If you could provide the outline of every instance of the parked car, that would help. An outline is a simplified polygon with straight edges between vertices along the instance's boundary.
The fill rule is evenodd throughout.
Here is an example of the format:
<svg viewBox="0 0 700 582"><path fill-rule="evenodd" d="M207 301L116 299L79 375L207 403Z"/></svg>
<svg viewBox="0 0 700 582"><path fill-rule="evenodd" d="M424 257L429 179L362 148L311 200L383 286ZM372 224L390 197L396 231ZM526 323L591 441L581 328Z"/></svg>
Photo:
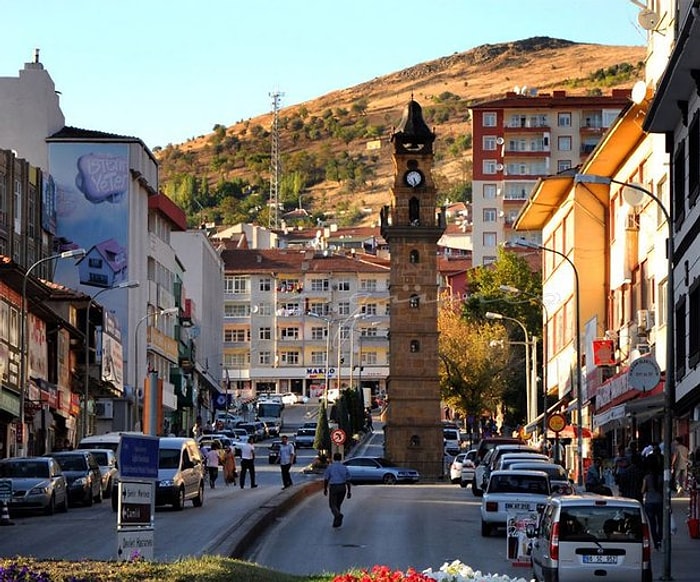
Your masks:
<svg viewBox="0 0 700 582"><path fill-rule="evenodd" d="M521 453L507 453L501 456L493 470L505 470L510 468L514 463L531 462L551 463L551 459L546 455L538 453L523 452Z"/></svg>
<svg viewBox="0 0 700 582"><path fill-rule="evenodd" d="M284 393L281 397L282 401L283 404L288 405L292 405L297 404L297 396L295 393L291 392L286 392L288 393Z"/></svg>
<svg viewBox="0 0 700 582"><path fill-rule="evenodd" d="M51 457L15 457L0 460L0 478L10 479L12 484L12 496L9 502L9 510L41 510L50 516L57 508L64 513L68 508L68 493L67 482L57 461Z"/></svg>
<svg viewBox="0 0 700 582"><path fill-rule="evenodd" d="M554 463L545 463L539 462L521 461L510 465L509 470L531 470L544 471L548 475L550 482L550 486L552 494L565 495L573 494L576 490L573 480L569 479L567 471L561 465Z"/></svg>
<svg viewBox="0 0 700 582"><path fill-rule="evenodd" d="M490 474L495 467L501 456L506 453L525 452L539 453L538 450L523 444L503 444L495 447L490 450L482 460L480 464L476 467L474 480L472 484L472 493L476 496L481 496L487 487Z"/></svg>
<svg viewBox="0 0 700 582"><path fill-rule="evenodd" d="M445 453L451 456L457 456L461 451L461 443L459 431L457 428L447 427L443 426L443 440Z"/></svg>
<svg viewBox="0 0 700 582"><path fill-rule="evenodd" d="M476 449L472 449L467 452L464 460L462 466L459 483L463 489L473 482L476 467L474 461L477 451Z"/></svg>
<svg viewBox="0 0 700 582"><path fill-rule="evenodd" d="M83 449L57 452L50 454L59 464L65 477L68 488L69 503L81 503L88 506L92 506L94 502L102 502L102 477L98 463L90 451Z"/></svg>
<svg viewBox="0 0 700 582"><path fill-rule="evenodd" d="M487 453L492 449L500 445L513 444L525 444L520 438L500 437L488 437L481 440L477 448L477 456L475 460L475 465L479 465L484 459Z"/></svg>
<svg viewBox="0 0 700 582"><path fill-rule="evenodd" d="M640 503L635 499L607 497L590 494L563 496L554 496L546 501L537 527L528 527L528 536L531 540L531 554L534 579L540 582L554 580L561 582L602 579L618 582L636 581L647 582L652 581L651 549L652 543L648 521Z"/></svg>
<svg viewBox="0 0 700 582"><path fill-rule="evenodd" d="M281 439L274 439L268 447L268 464L275 464L279 463L279 452L281 443Z"/></svg>
<svg viewBox="0 0 700 582"><path fill-rule="evenodd" d="M541 471L511 471L495 471L491 474L487 488L484 492L481 505L481 535L485 537L490 536L494 528L506 526L508 510L519 510L533 512L544 506L544 503L551 493L549 479L546 473Z"/></svg>
<svg viewBox="0 0 700 582"><path fill-rule="evenodd" d="M95 459L99 467L101 475L102 495L103 499L111 497L112 488L113 488L118 471L116 465L116 453L111 449L85 449L90 451Z"/></svg>
<svg viewBox="0 0 700 582"><path fill-rule="evenodd" d="M316 429L314 428L302 428L304 427L298 429L294 439L294 443L297 448L312 448L314 444Z"/></svg>
<svg viewBox="0 0 700 582"><path fill-rule="evenodd" d="M349 470L351 483L380 483L392 485L399 483L417 483L420 479L420 475L417 470L409 468L401 467L382 457L356 457L345 460L343 463Z"/></svg>
<svg viewBox="0 0 700 582"><path fill-rule="evenodd" d="M463 464L466 458L467 453L460 453L455 456L450 465L450 483L460 483L461 475Z"/></svg>

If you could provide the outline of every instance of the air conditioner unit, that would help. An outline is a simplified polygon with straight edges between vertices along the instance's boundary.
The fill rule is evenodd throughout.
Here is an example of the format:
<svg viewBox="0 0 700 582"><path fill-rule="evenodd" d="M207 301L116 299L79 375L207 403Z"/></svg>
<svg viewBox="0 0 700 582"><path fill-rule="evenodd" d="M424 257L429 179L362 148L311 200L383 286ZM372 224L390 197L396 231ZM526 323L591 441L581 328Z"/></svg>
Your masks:
<svg viewBox="0 0 700 582"><path fill-rule="evenodd" d="M646 309L642 310L637 310L637 326L639 332L644 332L648 331L652 328L654 324L653 319L653 312L649 310Z"/></svg>
<svg viewBox="0 0 700 582"><path fill-rule="evenodd" d="M95 407L95 414L98 419L113 419L113 400L96 400Z"/></svg>

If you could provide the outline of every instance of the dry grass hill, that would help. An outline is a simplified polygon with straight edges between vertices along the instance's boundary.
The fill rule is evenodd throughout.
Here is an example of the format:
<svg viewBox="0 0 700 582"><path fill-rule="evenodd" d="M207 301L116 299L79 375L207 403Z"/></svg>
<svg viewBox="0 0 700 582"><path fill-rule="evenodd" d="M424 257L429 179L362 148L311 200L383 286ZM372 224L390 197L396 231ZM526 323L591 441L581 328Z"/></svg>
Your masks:
<svg viewBox="0 0 700 582"><path fill-rule="evenodd" d="M540 37L502 44L485 45L382 76L353 87L336 91L301 104L282 108L279 113L279 149L281 160L279 199L285 203L285 211L300 207L319 217L323 211L347 224L375 221L380 207L387 202L393 170L388 139L411 95L422 105L426 119L437 133L434 177L443 196L453 199L468 196L471 179L471 132L470 105L503 96L517 86L544 93L561 88L574 95L597 91L608 95L613 88L629 88L643 76L644 46L613 46L575 43L564 40ZM166 192L187 210L193 224L208 220L224 223L240 220L240 216L253 216L266 225L265 205L269 192L272 113L226 126L214 126L211 133L156 151L161 165L161 184ZM258 193L258 206L248 207L245 200Z"/></svg>

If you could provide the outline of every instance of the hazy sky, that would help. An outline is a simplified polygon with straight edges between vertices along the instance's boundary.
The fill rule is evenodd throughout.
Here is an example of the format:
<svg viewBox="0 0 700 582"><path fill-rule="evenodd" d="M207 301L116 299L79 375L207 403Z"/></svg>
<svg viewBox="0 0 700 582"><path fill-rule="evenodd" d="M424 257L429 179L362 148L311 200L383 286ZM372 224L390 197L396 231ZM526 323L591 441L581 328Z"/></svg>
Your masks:
<svg viewBox="0 0 700 582"><path fill-rule="evenodd" d="M270 92L281 91L283 108L420 63L478 46L542 36L600 44L645 45L647 36L637 23L638 8L629 0L201 0L197 2L178 0L37 0L33 1L1 0L4 26L0 41L0 77L16 77L23 64L32 60L34 48L41 48L40 58L61 93L61 105L68 125L140 137L151 149L210 132L215 123L227 125L271 111Z"/></svg>

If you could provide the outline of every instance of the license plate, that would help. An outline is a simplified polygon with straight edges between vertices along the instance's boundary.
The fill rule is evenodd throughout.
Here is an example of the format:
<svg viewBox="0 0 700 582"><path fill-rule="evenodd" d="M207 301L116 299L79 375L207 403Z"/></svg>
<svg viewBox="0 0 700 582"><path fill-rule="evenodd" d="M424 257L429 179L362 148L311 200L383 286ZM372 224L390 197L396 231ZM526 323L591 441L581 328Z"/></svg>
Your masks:
<svg viewBox="0 0 700 582"><path fill-rule="evenodd" d="M505 510L535 510L534 504L524 503L505 503Z"/></svg>
<svg viewBox="0 0 700 582"><path fill-rule="evenodd" d="M613 555L582 555L584 565L585 564L617 564L617 556Z"/></svg>

